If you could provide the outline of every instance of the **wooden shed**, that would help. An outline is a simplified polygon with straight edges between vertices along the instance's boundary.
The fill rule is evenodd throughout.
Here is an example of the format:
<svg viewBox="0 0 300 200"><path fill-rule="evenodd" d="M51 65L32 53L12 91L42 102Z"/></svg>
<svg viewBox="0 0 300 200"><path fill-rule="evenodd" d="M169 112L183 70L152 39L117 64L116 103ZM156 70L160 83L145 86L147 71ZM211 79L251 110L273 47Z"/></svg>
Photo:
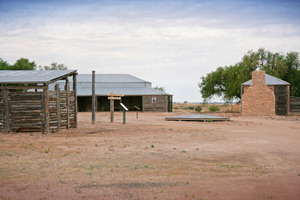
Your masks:
<svg viewBox="0 0 300 200"><path fill-rule="evenodd" d="M12 70L0 70L0 131L6 133L20 131L30 132L35 131L46 133L53 132L57 132L62 129L77 128L77 103L76 78L77 74L76 70L51 70L47 71L27 70L18 71ZM65 89L61 91L57 84L54 90L50 91L49 85L60 80L64 80ZM70 89L68 77L73 76L73 83Z"/></svg>
<svg viewBox="0 0 300 200"><path fill-rule="evenodd" d="M242 84L242 108L241 113L244 115L259 115L263 116L282 115L288 115L290 111L289 106L290 101L289 90L289 83L277 78L267 74L263 71L252 71L252 79Z"/></svg>

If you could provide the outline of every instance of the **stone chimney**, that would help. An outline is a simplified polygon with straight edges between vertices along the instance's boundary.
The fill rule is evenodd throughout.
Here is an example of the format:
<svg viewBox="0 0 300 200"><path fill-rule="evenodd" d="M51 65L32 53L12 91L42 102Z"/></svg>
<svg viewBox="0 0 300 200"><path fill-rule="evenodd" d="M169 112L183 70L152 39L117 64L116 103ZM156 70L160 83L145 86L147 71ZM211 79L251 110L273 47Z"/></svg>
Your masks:
<svg viewBox="0 0 300 200"><path fill-rule="evenodd" d="M265 72L263 71L253 71L252 74L252 85L266 85L265 82Z"/></svg>

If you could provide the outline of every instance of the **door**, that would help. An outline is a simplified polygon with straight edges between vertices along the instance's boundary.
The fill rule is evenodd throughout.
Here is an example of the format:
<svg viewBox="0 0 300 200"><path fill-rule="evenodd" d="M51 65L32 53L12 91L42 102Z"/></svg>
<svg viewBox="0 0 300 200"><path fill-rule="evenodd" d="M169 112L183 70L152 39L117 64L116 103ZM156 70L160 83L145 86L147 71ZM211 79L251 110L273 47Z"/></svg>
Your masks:
<svg viewBox="0 0 300 200"><path fill-rule="evenodd" d="M285 86L275 86L275 95L276 101L275 103L276 115L287 115L287 87Z"/></svg>

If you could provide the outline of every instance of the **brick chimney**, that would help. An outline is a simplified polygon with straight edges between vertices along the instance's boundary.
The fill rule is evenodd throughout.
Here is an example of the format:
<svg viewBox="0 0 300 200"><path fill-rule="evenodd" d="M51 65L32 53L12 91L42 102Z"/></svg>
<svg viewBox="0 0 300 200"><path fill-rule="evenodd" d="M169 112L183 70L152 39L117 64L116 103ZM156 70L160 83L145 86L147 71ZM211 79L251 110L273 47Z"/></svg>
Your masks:
<svg viewBox="0 0 300 200"><path fill-rule="evenodd" d="M248 87L249 88L244 90L244 94L242 96L242 115L247 116L271 116L275 115L275 96L273 91L266 85L265 80L265 72L263 71L253 71L252 74L252 84Z"/></svg>
<svg viewBox="0 0 300 200"><path fill-rule="evenodd" d="M253 71L252 74L252 85L266 85L265 82L265 72L263 71Z"/></svg>

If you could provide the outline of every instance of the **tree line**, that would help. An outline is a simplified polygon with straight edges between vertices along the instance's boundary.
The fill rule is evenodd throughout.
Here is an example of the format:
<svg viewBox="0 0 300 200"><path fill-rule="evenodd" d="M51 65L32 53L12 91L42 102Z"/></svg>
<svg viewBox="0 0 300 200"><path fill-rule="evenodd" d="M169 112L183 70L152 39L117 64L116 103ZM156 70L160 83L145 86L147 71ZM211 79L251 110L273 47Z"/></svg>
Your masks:
<svg viewBox="0 0 300 200"><path fill-rule="evenodd" d="M244 56L241 61L234 65L219 67L214 71L200 78L201 80L198 85L199 85L200 91L205 101L214 97L214 96L218 96L222 98L227 102L235 100L240 101L241 99L241 84L251 79L252 72L258 69L265 71L265 73L283 80L290 83L290 95L293 96L300 97L300 63L299 56L298 52L290 52L286 53L272 52L263 48L261 48L256 51L248 51Z"/></svg>
<svg viewBox="0 0 300 200"><path fill-rule="evenodd" d="M29 59L25 58L21 58L19 59L13 64L12 65L0 58L0 70L65 70L69 68L63 64L59 64L55 62L52 63L48 66L41 66L40 64L38 67L34 61L30 62Z"/></svg>

